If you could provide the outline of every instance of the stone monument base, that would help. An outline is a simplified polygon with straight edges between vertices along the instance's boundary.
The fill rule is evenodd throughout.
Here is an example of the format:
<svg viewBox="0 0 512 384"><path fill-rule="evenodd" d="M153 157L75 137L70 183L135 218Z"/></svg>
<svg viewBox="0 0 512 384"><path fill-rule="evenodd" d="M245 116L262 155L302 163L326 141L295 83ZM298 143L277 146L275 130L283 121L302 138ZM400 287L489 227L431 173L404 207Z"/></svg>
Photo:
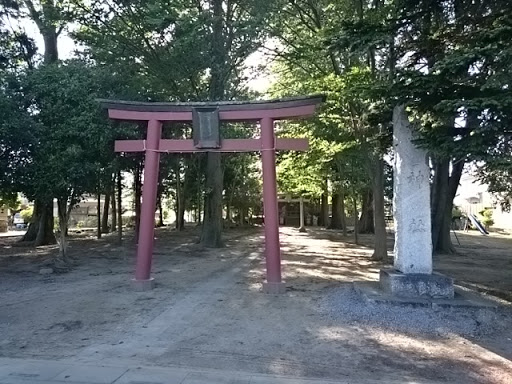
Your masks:
<svg viewBox="0 0 512 384"><path fill-rule="evenodd" d="M455 293L454 298L435 298L415 297L411 298L405 297L399 297L384 291L379 281L355 281L353 284L355 290L365 302L372 304L389 305L403 307L442 309L448 308L451 309L488 310L495 311L499 306L499 301L463 287L455 287Z"/></svg>
<svg viewBox="0 0 512 384"><path fill-rule="evenodd" d="M453 279L438 273L428 274L405 274L395 269L382 269L380 272L380 284L383 290L394 296L406 298L425 298L454 299L454 288Z"/></svg>

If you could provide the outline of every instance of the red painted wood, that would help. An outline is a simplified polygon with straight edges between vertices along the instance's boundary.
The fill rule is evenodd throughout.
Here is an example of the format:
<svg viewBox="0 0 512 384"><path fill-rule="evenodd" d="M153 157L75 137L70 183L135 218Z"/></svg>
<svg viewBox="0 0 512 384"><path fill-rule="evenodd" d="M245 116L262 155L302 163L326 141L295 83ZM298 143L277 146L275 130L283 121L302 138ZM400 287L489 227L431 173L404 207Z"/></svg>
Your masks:
<svg viewBox="0 0 512 384"><path fill-rule="evenodd" d="M160 156L160 152L158 152L162 129L162 123L155 120L148 121L147 138L147 147L148 149L145 153L144 178L139 235L139 241L137 249L137 257L135 279L139 281L146 281L150 279L151 265L152 264L155 220L155 209L157 197L157 192Z"/></svg>
<svg viewBox="0 0 512 384"><path fill-rule="evenodd" d="M267 283L281 283L281 263L279 233L279 226L278 203L276 177L275 147L274 124L273 120L269 118L261 119L261 130L263 150L261 154L262 162L263 188L264 221L265 241L265 249L266 271Z"/></svg>
<svg viewBox="0 0 512 384"><path fill-rule="evenodd" d="M305 117L312 115L315 111L316 105L303 105L305 106L291 107L278 109L264 110L246 110L220 111L219 116L221 121L258 121L264 118L270 118L274 120L291 119ZM151 120L168 121L192 121L192 112L156 112L138 111L114 109L109 109L109 117L112 119L134 121L147 121Z"/></svg>
<svg viewBox="0 0 512 384"><path fill-rule="evenodd" d="M278 150L288 150L307 151L309 147L309 143L308 139L304 138L275 138L275 148Z"/></svg>
<svg viewBox="0 0 512 384"><path fill-rule="evenodd" d="M221 148L217 150L212 150L196 148L193 143L193 140L161 140L160 149L170 152L205 152L209 151L232 152L238 152L261 151L260 139L225 139L221 141Z"/></svg>
<svg viewBox="0 0 512 384"><path fill-rule="evenodd" d="M265 105L258 102L246 105L233 105L225 104L219 105L219 117L221 121L245 121L260 122L261 138L253 139L226 139L221 142L220 152L234 152L261 151L262 163L265 224L265 250L267 273L267 282L273 284L281 284L281 262L280 253L275 158L275 150L308 150L308 139L274 138L274 120L301 118L312 115L315 111L316 107L322 100L317 98L310 100L289 100L279 104ZM109 117L113 119L133 121L148 121L147 140L120 140L115 142L115 152L145 152L143 200L139 233L139 244L137 252L136 281L147 282L150 278L154 232L154 212L156 197L160 152L207 152L208 150L195 148L193 140L177 140L161 139L162 122L169 121L192 122L192 112L182 109L193 107L185 104L170 107L183 110L165 111L137 111L129 108L136 108L132 105L108 105Z"/></svg>
<svg viewBox="0 0 512 384"><path fill-rule="evenodd" d="M116 139L114 148L115 152L140 152L144 151L144 140L117 140Z"/></svg>
<svg viewBox="0 0 512 384"><path fill-rule="evenodd" d="M192 121L192 112L145 112L125 110L109 109L109 118L118 120L139 121L147 121L155 119L161 121Z"/></svg>
<svg viewBox="0 0 512 384"><path fill-rule="evenodd" d="M221 141L221 148L217 151L224 152L256 152L261 151L261 139L226 139ZM195 147L192 140L182 140L162 139L159 143L159 151L174 153L172 152L183 153L206 152L209 150L203 149L199 149ZM308 149L308 139L297 138L276 138L275 150L295 150L304 151ZM115 152L141 152L145 150L143 140L119 140L115 142Z"/></svg>

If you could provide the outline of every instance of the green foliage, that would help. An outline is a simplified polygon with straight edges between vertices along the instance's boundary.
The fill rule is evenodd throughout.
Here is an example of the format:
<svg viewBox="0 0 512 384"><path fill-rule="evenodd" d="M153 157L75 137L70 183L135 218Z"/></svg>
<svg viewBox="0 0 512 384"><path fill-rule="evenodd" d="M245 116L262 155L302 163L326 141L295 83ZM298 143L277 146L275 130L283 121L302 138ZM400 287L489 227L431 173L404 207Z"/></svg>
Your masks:
<svg viewBox="0 0 512 384"><path fill-rule="evenodd" d="M390 143L389 117L382 105L382 96L374 92L375 88L380 88L384 79L364 57L368 55L368 50L357 53L350 48L338 46L336 42L342 26L354 21L354 16L357 12L354 3L323 1L315 2L297 1L283 5L285 22L277 23L273 31L284 47L283 52L276 52L278 81L273 87L272 94L276 96L317 93L326 94L327 100L316 119L300 124L285 124L283 132L291 136L309 137L311 150L304 154L284 154L279 157L279 170L280 188L283 192L304 193L318 198L323 192L327 178L331 180L334 190L343 190L345 194L358 196L371 185L371 168L374 161L385 153ZM375 118L383 114L387 120ZM357 28L350 33L356 33Z"/></svg>
<svg viewBox="0 0 512 384"><path fill-rule="evenodd" d="M20 213L25 223L30 223L33 215L33 206L29 206L21 211Z"/></svg>
<svg viewBox="0 0 512 384"><path fill-rule="evenodd" d="M503 127L503 130L499 131L495 130L495 132L498 137L498 143L494 146L489 148L481 159L485 161L480 163L476 173L479 180L488 186L488 191L492 193L497 199L500 204L502 209L509 212L511 208L512 194L512 131L507 127Z"/></svg>
<svg viewBox="0 0 512 384"><path fill-rule="evenodd" d="M34 120L20 104L16 102L15 98L7 93L9 91L4 88L0 92L0 193L4 199L10 194L11 198L15 198L20 190L20 183L22 182L24 174L24 169L31 164L31 155L36 139L34 134L34 130L36 123Z"/></svg>
<svg viewBox="0 0 512 384"><path fill-rule="evenodd" d="M224 201L226 206L234 207L240 211L248 212L248 210L259 211L262 203L262 194L261 171L259 165L259 155L251 153L225 154L222 159L224 171L223 177L224 191ZM223 124L223 138L254 138L255 131L251 124L245 123Z"/></svg>
<svg viewBox="0 0 512 384"><path fill-rule="evenodd" d="M494 224L494 221L492 217L493 215L493 210L488 208L486 208L486 209L479 212L479 214L481 217L482 224L484 225L486 229L487 229Z"/></svg>
<svg viewBox="0 0 512 384"><path fill-rule="evenodd" d="M372 161L390 151L391 111L396 104L405 103L421 130L420 144L429 150L435 168L439 162L445 164L447 178L435 186L447 185L450 159L461 163L479 160L481 180L489 184L490 190L500 195L504 206L509 208L511 195L510 152L512 53L510 42L512 34L512 3L502 0L467 1L463 0L434 1L424 0L412 2L397 0L383 2L307 0L280 3L283 9L278 15L272 31L284 49L274 52L278 65L274 68L279 80L274 87L275 95L324 92L327 96L327 102L315 123L304 125L310 137L320 138L333 147L340 146L333 157L326 155L321 162L314 150L307 154L282 160L284 179L282 184L285 189L298 189L293 183L304 170L320 175L320 170L314 164L336 164L336 158L346 157L342 164L357 164L355 176L366 173L368 181L373 179ZM333 165L324 169L320 179L342 180L350 178L345 166L343 173ZM318 192L320 185L310 180L298 183ZM353 162L352 150L362 155L362 161ZM434 217L445 208L434 202ZM449 202L447 209L451 209L451 196Z"/></svg>
<svg viewBox="0 0 512 384"><path fill-rule="evenodd" d="M463 215L462 211L461 211L460 207L456 206L455 205L452 209L452 219L458 219L462 217Z"/></svg>
<svg viewBox="0 0 512 384"><path fill-rule="evenodd" d="M31 198L59 198L70 201L70 205L76 205L83 193L95 190L97 175L105 158L105 152L113 138L108 122L100 110L96 98L101 96L106 74L84 62L72 61L66 63L42 66L28 74L22 81L25 98L31 102L29 108L37 112L34 117L39 124L34 132L38 142L32 153L33 162L28 169L27 181L33 182Z"/></svg>
<svg viewBox="0 0 512 384"><path fill-rule="evenodd" d="M110 63L120 71L130 71L155 92L156 100L203 100L209 98L211 84L209 77L219 69L222 74L221 84L226 90L225 95L229 98L244 92L243 71L245 59L262 45L265 35L265 22L273 2L269 0L253 0L213 1L197 2L193 7L188 0L144 1L127 2L117 0L106 3L100 2L80 5L81 29L74 34L77 39L88 45L90 54L97 60ZM217 20L212 11L215 2L222 3L222 26L220 39L213 37L214 24Z"/></svg>
<svg viewBox="0 0 512 384"><path fill-rule="evenodd" d="M113 173L119 169L132 170L142 165L142 155L113 156L113 140L142 138L144 129L131 123L109 123L95 98L169 101L251 97L245 86L248 56L273 37L267 48L275 63L273 68L278 80L270 93L275 97L323 92L328 99L316 118L305 122L278 123L280 137L308 137L311 146L307 153L278 153L279 191L318 198L324 191L327 179L334 190L342 190L349 200L368 189L374 179L374 164L391 150L391 109L398 103L407 103L410 113L420 124L422 136L419 141L435 158L479 162L479 177L509 208L512 195L511 139L512 5L506 0L388 1L276 0L211 0L192 3L188 0L83 2L85 1L1 1L0 20L31 17L42 32L55 32L55 39L71 20L78 26L71 35L85 47L80 60L40 65L35 43L20 31L10 31L0 23L0 189L2 197L24 192L30 199L65 199L69 209L85 194L110 190ZM179 189L188 208L202 208L205 195L205 156L162 156L159 195L176 197ZM242 209L257 209L261 204L261 181L257 155L243 154L224 156L224 204ZM163 127L165 138L189 137L191 128L175 124ZM223 126L225 137L253 137L253 133L238 125Z"/></svg>
<svg viewBox="0 0 512 384"><path fill-rule="evenodd" d="M96 193L99 188L105 188L111 181L112 173L116 165L112 149L115 136L133 137L132 127L118 124L114 125L109 122L104 111L100 109L97 98L104 98L123 89L124 82L105 68L80 60L45 65L7 77L4 97L0 97L0 113L4 118L0 125L0 164L1 168L0 187L4 193L22 191L29 199L40 201L57 199L65 204L65 209L58 211L65 221L71 210L80 200L85 193Z"/></svg>
<svg viewBox="0 0 512 384"><path fill-rule="evenodd" d="M250 209L254 210L258 210L262 203L262 196L261 191L262 187L261 180L261 173L257 164L256 156L252 154L227 155L224 159L225 170L224 175L225 201L229 205L238 209L246 211Z"/></svg>
<svg viewBox="0 0 512 384"><path fill-rule="evenodd" d="M21 203L20 202L19 197L17 193L7 193L0 191L0 207L5 206L10 210L13 211L19 209Z"/></svg>

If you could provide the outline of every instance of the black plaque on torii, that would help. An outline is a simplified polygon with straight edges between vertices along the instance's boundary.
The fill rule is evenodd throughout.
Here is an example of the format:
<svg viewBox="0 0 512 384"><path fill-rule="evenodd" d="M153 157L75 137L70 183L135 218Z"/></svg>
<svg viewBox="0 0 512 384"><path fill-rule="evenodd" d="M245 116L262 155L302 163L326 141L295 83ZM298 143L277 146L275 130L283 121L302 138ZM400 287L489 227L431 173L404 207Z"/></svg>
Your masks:
<svg viewBox="0 0 512 384"><path fill-rule="evenodd" d="M194 146L199 149L217 149L221 147L219 125L219 109L215 106L206 106L202 107L195 107L192 109L193 125L193 136Z"/></svg>

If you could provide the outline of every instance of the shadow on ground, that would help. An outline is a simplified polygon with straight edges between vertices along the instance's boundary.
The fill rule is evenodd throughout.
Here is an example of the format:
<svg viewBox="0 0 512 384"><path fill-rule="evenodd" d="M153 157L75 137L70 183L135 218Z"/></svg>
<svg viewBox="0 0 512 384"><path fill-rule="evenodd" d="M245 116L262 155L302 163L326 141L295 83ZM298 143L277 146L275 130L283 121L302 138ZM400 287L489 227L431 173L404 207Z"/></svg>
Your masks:
<svg viewBox="0 0 512 384"><path fill-rule="evenodd" d="M4 244L0 248L0 356L32 358L70 358L82 361L197 367L321 378L361 380L377 379L410 382L428 380L455 383L512 383L512 365L505 345L511 334L512 326L486 329L478 324L487 324L489 319L468 314L369 307L354 296L350 283L355 280L377 280L379 270L386 264L370 261L372 236L362 235L358 246L335 231L310 229L304 235L292 228L281 228L283 267L289 289L285 295L264 295L259 291L264 278L263 237L261 228L231 230L226 233L227 247L222 249L205 249L196 244L198 229L192 228L182 233L165 229L157 230L153 272L158 286L151 292L133 292L130 288L135 256L133 239L127 239L122 246L116 245L114 236L107 236L100 240L89 238L72 238L69 250L76 266L69 274L40 276L39 267L58 250L54 247L35 249ZM436 257L436 266L462 284L477 284L488 289L509 290L510 269L503 271L510 259L505 249L508 239L496 247L470 235L462 235L461 254Z"/></svg>

